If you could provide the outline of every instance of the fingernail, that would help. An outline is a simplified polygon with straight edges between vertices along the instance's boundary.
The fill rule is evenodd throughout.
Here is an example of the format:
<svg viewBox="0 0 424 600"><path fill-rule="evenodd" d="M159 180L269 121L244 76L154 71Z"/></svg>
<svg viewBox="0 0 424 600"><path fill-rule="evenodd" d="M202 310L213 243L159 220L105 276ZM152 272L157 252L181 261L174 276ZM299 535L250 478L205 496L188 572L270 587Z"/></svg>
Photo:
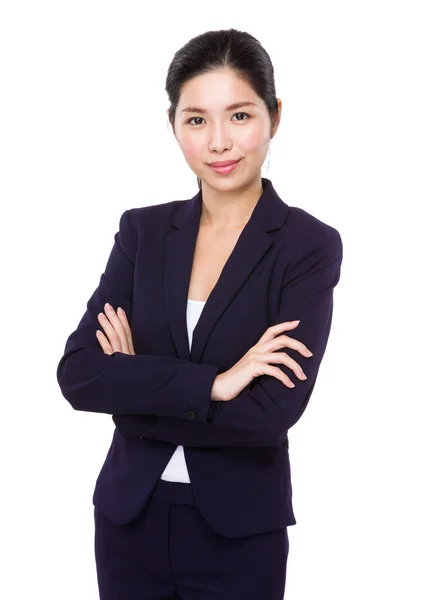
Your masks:
<svg viewBox="0 0 424 600"><path fill-rule="evenodd" d="M110 304L108 303L106 303L105 306L106 310L112 310L112 308Z"/></svg>
<svg viewBox="0 0 424 600"><path fill-rule="evenodd" d="M299 320L295 320L295 321L290 322L292 323L298 323L301 321Z"/></svg>
<svg viewBox="0 0 424 600"><path fill-rule="evenodd" d="M117 311L120 316L124 316L125 313L124 312L122 308L120 307L118 307Z"/></svg>

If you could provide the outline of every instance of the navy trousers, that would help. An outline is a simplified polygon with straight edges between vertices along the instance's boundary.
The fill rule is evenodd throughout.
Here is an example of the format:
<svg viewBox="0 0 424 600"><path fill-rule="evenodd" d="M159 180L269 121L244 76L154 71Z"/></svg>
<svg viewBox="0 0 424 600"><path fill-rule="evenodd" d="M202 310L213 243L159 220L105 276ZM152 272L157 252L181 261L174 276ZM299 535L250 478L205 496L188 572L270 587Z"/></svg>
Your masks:
<svg viewBox="0 0 424 600"><path fill-rule="evenodd" d="M116 525L96 508L94 509L95 529L95 554L100 600L282 600L284 596L289 545L287 527L273 531L236 539L226 537L211 528L198 508L189 483L170 482L160 479L146 507L137 519L126 525Z"/></svg>

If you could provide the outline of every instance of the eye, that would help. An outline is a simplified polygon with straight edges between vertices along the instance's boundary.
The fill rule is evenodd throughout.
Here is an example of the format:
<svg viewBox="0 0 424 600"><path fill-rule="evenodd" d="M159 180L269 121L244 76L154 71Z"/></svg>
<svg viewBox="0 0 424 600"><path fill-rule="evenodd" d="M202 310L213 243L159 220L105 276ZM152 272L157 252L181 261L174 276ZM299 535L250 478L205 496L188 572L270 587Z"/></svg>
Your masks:
<svg viewBox="0 0 424 600"><path fill-rule="evenodd" d="M186 123L191 124L191 121L194 119L202 119L202 117L194 117L190 118L187 122L186 120Z"/></svg>
<svg viewBox="0 0 424 600"><path fill-rule="evenodd" d="M237 113L236 113L232 116L240 115L244 115L248 118L246 119L237 119L235 120L242 121L249 120L250 116L248 113L243 112L239 112ZM191 120L192 121L195 119L199 119L204 120L203 117L196 116L191 118L187 121L186 122L187 124L191 124ZM193 125L196 125L200 123L198 123L193 123Z"/></svg>
<svg viewBox="0 0 424 600"><path fill-rule="evenodd" d="M246 115L249 119L250 117L250 115L244 112L237 112L239 113L234 113L236 114L232 116L239 115ZM236 119L238 120L242 120L243 121L248 119Z"/></svg>

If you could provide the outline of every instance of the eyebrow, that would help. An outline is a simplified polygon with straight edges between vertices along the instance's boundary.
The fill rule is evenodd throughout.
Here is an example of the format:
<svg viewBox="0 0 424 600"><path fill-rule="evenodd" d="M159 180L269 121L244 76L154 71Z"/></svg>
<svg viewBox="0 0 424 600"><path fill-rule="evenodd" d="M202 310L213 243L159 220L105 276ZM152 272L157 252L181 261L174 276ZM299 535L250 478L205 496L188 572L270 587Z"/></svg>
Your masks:
<svg viewBox="0 0 424 600"><path fill-rule="evenodd" d="M225 111L228 111L233 110L247 106L258 106L254 103L249 101L244 101L242 102L237 102L230 105L226 107ZM190 106L185 108L180 111L181 113L186 112L193 112L201 114L207 114L206 110L199 107L194 106Z"/></svg>

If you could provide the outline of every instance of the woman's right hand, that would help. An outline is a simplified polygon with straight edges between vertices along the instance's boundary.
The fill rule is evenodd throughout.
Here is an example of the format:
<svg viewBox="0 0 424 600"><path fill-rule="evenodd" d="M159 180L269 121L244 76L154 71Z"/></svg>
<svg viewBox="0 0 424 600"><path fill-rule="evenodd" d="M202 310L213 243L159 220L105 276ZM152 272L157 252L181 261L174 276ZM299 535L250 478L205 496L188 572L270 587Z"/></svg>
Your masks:
<svg viewBox="0 0 424 600"><path fill-rule="evenodd" d="M277 363L286 365L293 370L299 379L305 380L306 376L299 364L295 361L285 352L274 352L284 347L298 350L305 358L313 355L304 344L285 335L277 335L282 332L293 329L298 326L299 321L292 322L283 322L268 328L256 344L229 370L217 376L212 387L211 399L215 401L228 401L234 398L256 377L263 375L270 375L275 377L288 387L295 387L293 383L287 375L276 366L272 366L267 363Z"/></svg>

